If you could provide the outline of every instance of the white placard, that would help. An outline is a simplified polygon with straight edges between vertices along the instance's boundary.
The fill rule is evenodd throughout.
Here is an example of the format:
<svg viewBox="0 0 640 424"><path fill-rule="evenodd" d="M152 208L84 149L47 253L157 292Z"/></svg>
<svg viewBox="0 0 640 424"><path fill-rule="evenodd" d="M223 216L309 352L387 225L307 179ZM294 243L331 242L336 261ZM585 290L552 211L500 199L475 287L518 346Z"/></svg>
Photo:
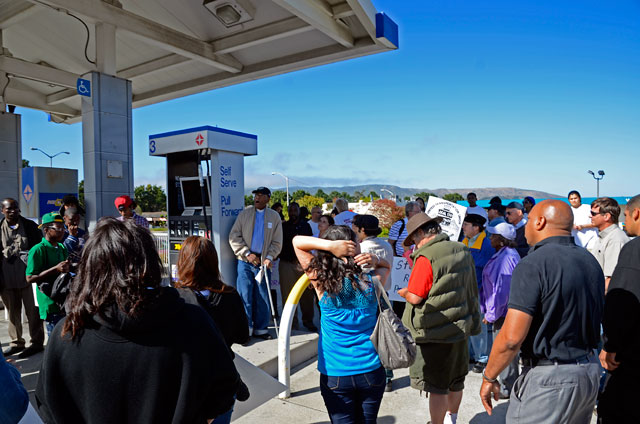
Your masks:
<svg viewBox="0 0 640 424"><path fill-rule="evenodd" d="M248 387L250 392L250 396L248 400L244 402L236 401L232 415L232 421L253 410L269 400L273 398L286 389L284 385L261 369L253 365L236 353L234 361L235 366L243 381Z"/></svg>
<svg viewBox="0 0 640 424"><path fill-rule="evenodd" d="M442 217L443 221L440 223L443 233L446 233L452 241L458 241L462 225L466 212L467 207L433 196L429 196L425 212L428 216L433 218L438 217Z"/></svg>
<svg viewBox="0 0 640 424"><path fill-rule="evenodd" d="M403 257L393 257L393 264L391 272L391 288L389 292L389 299L393 301L398 301L405 302L405 299L398 295L397 291L403 288L407 287L411 270L411 268L407 259Z"/></svg>

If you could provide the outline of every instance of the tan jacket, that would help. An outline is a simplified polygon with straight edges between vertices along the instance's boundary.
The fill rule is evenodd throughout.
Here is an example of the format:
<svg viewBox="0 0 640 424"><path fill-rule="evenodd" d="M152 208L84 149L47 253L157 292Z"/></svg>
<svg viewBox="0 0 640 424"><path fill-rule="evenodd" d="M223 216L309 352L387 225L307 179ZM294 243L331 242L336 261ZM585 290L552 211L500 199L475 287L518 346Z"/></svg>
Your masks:
<svg viewBox="0 0 640 424"><path fill-rule="evenodd" d="M250 251L256 211L254 206L249 206L242 211L238 216L231 230L229 237L229 243L237 258L246 262L246 258ZM265 209L264 232L264 239L261 260L267 259L274 260L279 254L281 250L283 237L282 232L281 217L277 212L267 207Z"/></svg>

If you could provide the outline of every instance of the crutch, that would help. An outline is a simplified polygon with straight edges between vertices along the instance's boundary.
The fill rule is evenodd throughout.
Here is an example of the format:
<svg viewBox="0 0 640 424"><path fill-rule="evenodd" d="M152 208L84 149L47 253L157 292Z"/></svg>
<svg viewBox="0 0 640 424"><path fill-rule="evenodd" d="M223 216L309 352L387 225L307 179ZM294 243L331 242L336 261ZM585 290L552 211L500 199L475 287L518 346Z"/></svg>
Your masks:
<svg viewBox="0 0 640 424"><path fill-rule="evenodd" d="M278 325L276 316L272 297L270 288L270 284L267 271L267 266L263 264L262 266L262 270L264 278L264 281L267 286L267 290L271 312L275 327L276 337L277 339L279 336L278 331Z"/></svg>

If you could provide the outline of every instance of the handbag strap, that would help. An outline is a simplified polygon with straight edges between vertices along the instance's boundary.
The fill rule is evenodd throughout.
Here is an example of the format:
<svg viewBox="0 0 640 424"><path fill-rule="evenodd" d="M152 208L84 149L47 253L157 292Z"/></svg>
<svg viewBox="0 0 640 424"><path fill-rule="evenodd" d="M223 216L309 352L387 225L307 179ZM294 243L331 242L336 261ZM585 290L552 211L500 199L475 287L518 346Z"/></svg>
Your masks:
<svg viewBox="0 0 640 424"><path fill-rule="evenodd" d="M392 308L391 303L386 292L383 287L378 277L374 278L372 278L376 285L376 291L375 289L377 299L378 301L378 307L381 314L382 311L380 303L380 296L378 295L378 291L380 291L382 297L385 301L389 309L391 309Z"/></svg>

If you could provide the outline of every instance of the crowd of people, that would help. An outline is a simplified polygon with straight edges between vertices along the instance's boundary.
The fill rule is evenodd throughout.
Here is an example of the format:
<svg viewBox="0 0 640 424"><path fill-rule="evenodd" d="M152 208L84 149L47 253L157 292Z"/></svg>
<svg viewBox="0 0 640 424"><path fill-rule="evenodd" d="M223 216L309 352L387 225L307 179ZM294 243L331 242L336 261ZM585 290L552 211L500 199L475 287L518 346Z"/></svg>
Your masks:
<svg viewBox="0 0 640 424"><path fill-rule="evenodd" d="M178 260L175 287L162 286L162 266L146 221L135 213L135 202L128 196L119 196L114 203L120 218L103 217L89 234L78 227L83 211L75 197L65 198L61 210L43 215L40 227L21 216L17 200L3 199L0 226L2 257L2 300L8 311L10 344L4 356L24 358L44 350L44 328L49 335L36 390L37 409L45 422L230 422L235 402L248 400L251 391L234 368L232 345L271 339L271 317L277 315L270 291L271 271L277 266L283 303L300 277L306 274L311 283L300 299L301 324L295 316L292 328L319 332L318 357L319 387L332 423L375 423L384 392L393 390L393 371L384 368L370 339L378 317L380 291L391 291L390 273L395 257L406 257L412 266L408 284L396 293L406 301L391 305L416 342L418 356L409 369L411 387L428 394L431 424L456 423L468 371L482 373L481 401L491 415L492 400L509 399L507 421L525 423L589 423L596 404L599 423L640 422L632 400L639 390L633 385L640 373L640 262L637 236L640 232L640 194L629 201L624 212L626 229L619 227L620 207L613 198L603 197L583 206L578 191L570 191L567 201L526 199L504 205L499 197L492 198L487 209L477 205L477 196L471 192L459 240L452 240L442 230L440 217L426 215L422 198L405 204L405 217L392 225L387 242L381 238L378 217L351 212L345 199L336 199L334 213L324 215L318 206L309 211L293 202L288 205L286 221L277 203L269 207L271 191L264 186L253 191L255 201L238 215L228 239L237 261L235 288L222 281L215 245L205 237L191 236L184 241ZM16 370L1 358L0 382L11 390L0 407L0 418L22 417L29 403ZM26 346L21 320L23 306L29 320L30 346ZM37 310L31 286L36 284Z"/></svg>

